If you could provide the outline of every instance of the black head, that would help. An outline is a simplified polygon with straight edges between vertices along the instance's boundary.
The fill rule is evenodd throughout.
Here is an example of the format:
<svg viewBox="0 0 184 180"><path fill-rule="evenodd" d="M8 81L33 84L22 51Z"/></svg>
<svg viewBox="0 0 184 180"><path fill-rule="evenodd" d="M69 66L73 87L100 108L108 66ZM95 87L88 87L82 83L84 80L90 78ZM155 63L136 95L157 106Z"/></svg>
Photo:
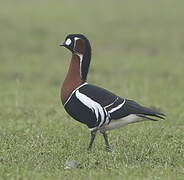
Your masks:
<svg viewBox="0 0 184 180"><path fill-rule="evenodd" d="M79 54L83 54L83 56L87 47L89 50L89 46L91 51L91 49L89 41L84 35L80 34L68 34L70 35L66 35L68 36L66 37L64 42L59 45L62 46L63 46L70 50L72 53Z"/></svg>
<svg viewBox="0 0 184 180"><path fill-rule="evenodd" d="M67 35L67 37L65 39L64 43L61 43L60 46L63 46L70 50L73 54L77 55L80 62L80 70L81 78L82 80L86 80L90 63L91 57L91 47L89 41L84 35L80 34L69 34L71 35Z"/></svg>

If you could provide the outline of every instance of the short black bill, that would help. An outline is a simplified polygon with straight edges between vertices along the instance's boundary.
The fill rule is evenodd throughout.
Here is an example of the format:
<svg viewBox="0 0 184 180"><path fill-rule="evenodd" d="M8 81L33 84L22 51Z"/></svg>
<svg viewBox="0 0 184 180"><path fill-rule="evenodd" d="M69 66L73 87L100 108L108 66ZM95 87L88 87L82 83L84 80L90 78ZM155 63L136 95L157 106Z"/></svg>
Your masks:
<svg viewBox="0 0 184 180"><path fill-rule="evenodd" d="M65 42L63 42L58 45L60 46L65 46L66 45Z"/></svg>

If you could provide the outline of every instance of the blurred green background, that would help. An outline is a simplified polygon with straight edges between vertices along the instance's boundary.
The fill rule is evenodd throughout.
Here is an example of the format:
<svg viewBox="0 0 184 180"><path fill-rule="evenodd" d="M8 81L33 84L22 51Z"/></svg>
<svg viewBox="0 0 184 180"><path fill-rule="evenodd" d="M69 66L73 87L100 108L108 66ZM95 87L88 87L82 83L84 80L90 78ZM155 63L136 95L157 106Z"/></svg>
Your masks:
<svg viewBox="0 0 184 180"><path fill-rule="evenodd" d="M184 179L184 110L184 97L183 93L184 85L184 13L183 9L184 5L183 0L128 0L117 1L109 0L74 0L0 0L0 127L0 179L7 179L127 179L168 179ZM92 60L89 75L89 82L106 88L123 97L135 100L143 105L152 106L160 109L167 114L167 120L158 123L148 122L132 125L110 132L110 142L113 147L113 153L104 153L103 140L100 136L96 140L94 148L91 153L86 152L89 133L86 127L71 119L65 112L60 102L59 91L69 65L71 55L69 51L58 46L69 33L82 33L88 37L92 46ZM66 171L62 168L67 160L75 160L81 164L83 168Z"/></svg>

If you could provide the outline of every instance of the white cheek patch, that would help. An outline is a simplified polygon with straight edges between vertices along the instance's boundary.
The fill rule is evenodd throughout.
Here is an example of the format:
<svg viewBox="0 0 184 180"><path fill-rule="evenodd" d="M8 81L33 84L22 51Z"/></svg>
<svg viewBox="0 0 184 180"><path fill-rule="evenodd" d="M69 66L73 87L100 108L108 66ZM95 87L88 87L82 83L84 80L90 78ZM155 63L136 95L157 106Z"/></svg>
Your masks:
<svg viewBox="0 0 184 180"><path fill-rule="evenodd" d="M65 42L66 45L70 45L72 41L70 40L72 39L67 39Z"/></svg>

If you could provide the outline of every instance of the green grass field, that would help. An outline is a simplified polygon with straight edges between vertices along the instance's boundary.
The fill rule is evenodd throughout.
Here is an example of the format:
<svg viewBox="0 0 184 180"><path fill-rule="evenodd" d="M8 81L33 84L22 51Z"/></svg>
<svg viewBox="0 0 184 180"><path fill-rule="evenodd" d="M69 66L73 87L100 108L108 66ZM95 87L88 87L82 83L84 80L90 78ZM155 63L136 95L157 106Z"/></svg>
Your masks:
<svg viewBox="0 0 184 180"><path fill-rule="evenodd" d="M182 0L175 1L169 0L133 0L129 1L97 0L90 1L80 0L51 0L0 0L0 179L32 179L37 180L43 179L54 180L58 179L101 180L118 180L122 179L127 180L184 180L184 174L184 50L184 13L183 8L184 4ZM144 105L157 107L167 115L167 120L156 122L148 122L130 125L120 129L109 132L109 139L113 149L112 153L105 152L103 138L98 134L92 152L86 152L89 135L88 129L83 125L71 119L65 112L60 102L59 91L68 67L71 55L69 51L57 45L70 33L83 33L91 40L93 54L89 76L89 82L106 88L123 97L135 100ZM81 169L64 170L64 163L69 160L75 160L81 164Z"/></svg>

